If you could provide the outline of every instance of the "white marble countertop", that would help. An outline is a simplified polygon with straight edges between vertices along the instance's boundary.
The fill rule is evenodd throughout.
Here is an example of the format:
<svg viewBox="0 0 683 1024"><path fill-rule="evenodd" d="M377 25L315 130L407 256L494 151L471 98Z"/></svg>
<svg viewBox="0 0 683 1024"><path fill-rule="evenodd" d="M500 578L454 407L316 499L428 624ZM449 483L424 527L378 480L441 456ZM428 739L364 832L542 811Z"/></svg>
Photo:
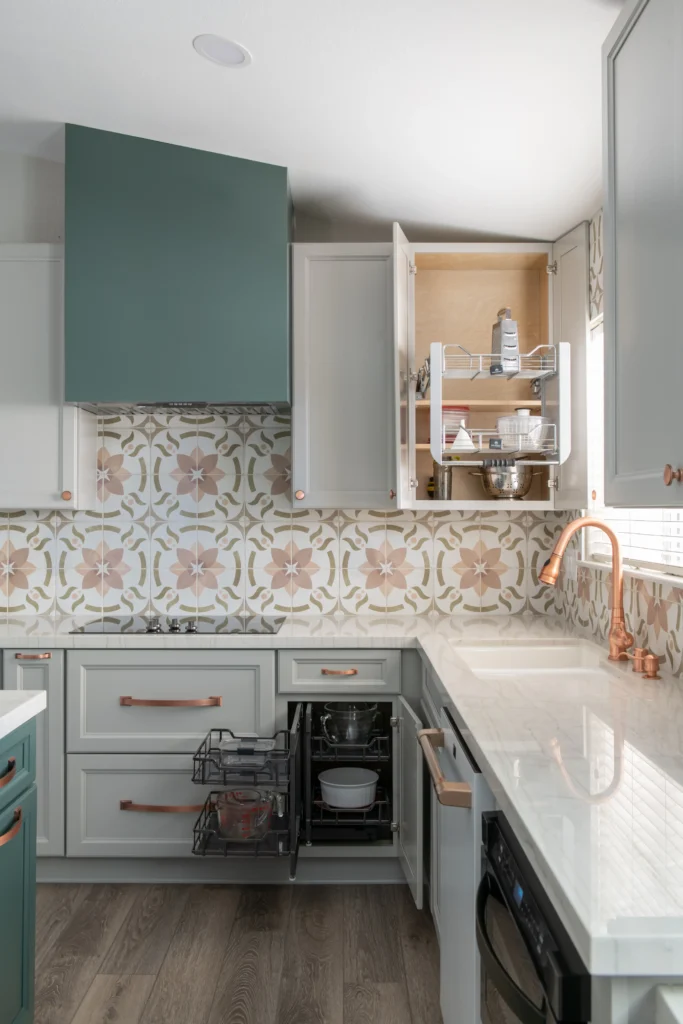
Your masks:
<svg viewBox="0 0 683 1024"><path fill-rule="evenodd" d="M37 715L47 707L46 691L9 690L0 690L0 740Z"/></svg>
<svg viewBox="0 0 683 1024"><path fill-rule="evenodd" d="M132 634L70 634L74 621L0 620L0 646L36 647L180 649L330 647L418 648L442 684L456 718L496 798L514 828L588 969L596 975L683 977L683 684L671 678L648 682L631 672L629 664L614 666L606 660L607 649L575 637L561 620L534 615L445 617L432 615L421 617L290 617L276 636L143 636ZM595 663L595 671L565 669L539 675L474 676L462 656L469 645L546 645L560 641L582 646Z"/></svg>

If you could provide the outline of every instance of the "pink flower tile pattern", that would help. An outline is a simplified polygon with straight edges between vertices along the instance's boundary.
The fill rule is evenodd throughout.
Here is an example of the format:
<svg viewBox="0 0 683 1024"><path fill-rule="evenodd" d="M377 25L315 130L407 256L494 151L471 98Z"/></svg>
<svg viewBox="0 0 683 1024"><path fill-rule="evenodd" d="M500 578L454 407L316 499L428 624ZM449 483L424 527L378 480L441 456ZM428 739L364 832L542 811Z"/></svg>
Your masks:
<svg viewBox="0 0 683 1024"><path fill-rule="evenodd" d="M16 510L0 518L0 603L14 615L41 615L56 607L61 614L198 613L289 613L419 614L508 613L529 610L563 617L591 636L607 636L612 581L608 571L580 565L576 581L561 576L555 589L541 584L537 576L562 527L578 513L498 512L385 512L363 509L303 510L292 507L290 426L287 416L244 412L148 414L137 410L100 419L96 466L98 508L71 514ZM625 595L627 621L638 642L652 648L673 672L680 674L683 644L683 585L627 577Z"/></svg>

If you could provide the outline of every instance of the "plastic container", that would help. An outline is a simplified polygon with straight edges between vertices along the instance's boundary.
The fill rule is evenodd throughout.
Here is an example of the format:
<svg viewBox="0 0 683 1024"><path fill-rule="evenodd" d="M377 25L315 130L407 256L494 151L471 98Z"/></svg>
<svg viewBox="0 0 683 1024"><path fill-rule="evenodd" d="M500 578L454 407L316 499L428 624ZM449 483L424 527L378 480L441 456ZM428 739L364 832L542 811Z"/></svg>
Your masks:
<svg viewBox="0 0 683 1024"><path fill-rule="evenodd" d="M544 416L531 415L531 409L521 407L515 410L516 414L498 417L496 429L502 440L502 450L513 451L536 451L542 449L546 434L545 426L549 422Z"/></svg>
<svg viewBox="0 0 683 1024"><path fill-rule="evenodd" d="M348 809L366 808L374 803L379 776L377 772L368 769L357 767L341 767L327 770L321 773L318 778L321 786L321 792L324 803L333 808Z"/></svg>

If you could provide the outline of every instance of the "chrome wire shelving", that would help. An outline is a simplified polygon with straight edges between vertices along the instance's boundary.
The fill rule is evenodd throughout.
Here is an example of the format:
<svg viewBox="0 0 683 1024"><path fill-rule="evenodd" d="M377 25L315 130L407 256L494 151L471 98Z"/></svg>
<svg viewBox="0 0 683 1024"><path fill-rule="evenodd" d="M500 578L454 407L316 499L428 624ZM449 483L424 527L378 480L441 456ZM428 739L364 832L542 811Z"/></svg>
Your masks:
<svg viewBox="0 0 683 1024"><path fill-rule="evenodd" d="M537 346L530 353L519 353L519 367L515 372L503 371L500 355L493 353L473 353L459 344L442 346L441 377L445 379L464 379L473 380L479 377L508 379L539 379L557 372L557 348L552 345ZM431 372L433 376L437 368L432 366Z"/></svg>

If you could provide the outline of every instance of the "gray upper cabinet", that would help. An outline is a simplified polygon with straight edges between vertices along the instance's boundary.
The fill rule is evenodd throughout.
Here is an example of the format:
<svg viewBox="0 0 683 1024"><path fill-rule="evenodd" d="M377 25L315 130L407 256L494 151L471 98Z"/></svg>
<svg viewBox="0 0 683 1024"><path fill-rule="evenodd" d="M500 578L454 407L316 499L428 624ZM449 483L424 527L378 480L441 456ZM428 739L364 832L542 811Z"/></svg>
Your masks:
<svg viewBox="0 0 683 1024"><path fill-rule="evenodd" d="M683 377L683 347L680 341L681 268L683 264L683 119L681 111L683 52L683 6L679 0L630 0L607 41L603 50L604 72L606 204L605 209L605 444L605 499L608 506L683 506L683 483L666 486L662 474L667 463L676 469L683 465L683 437L680 427L680 382Z"/></svg>
<svg viewBox="0 0 683 1024"><path fill-rule="evenodd" d="M294 508L396 508L396 470L394 388L393 260L391 244L299 244L293 246L293 416L292 420L293 454L292 487Z"/></svg>
<svg viewBox="0 0 683 1024"><path fill-rule="evenodd" d="M64 652L57 650L19 650L9 649L3 651L3 688L7 690L46 690L47 710L36 717L36 777L38 793L37 818L37 852L39 856L63 856L65 851L65 781L64 730Z"/></svg>
<svg viewBox="0 0 683 1024"><path fill-rule="evenodd" d="M66 278L65 301L66 399L70 402L142 402L289 403L289 300L288 251L291 209L286 168L69 124L66 128Z"/></svg>

